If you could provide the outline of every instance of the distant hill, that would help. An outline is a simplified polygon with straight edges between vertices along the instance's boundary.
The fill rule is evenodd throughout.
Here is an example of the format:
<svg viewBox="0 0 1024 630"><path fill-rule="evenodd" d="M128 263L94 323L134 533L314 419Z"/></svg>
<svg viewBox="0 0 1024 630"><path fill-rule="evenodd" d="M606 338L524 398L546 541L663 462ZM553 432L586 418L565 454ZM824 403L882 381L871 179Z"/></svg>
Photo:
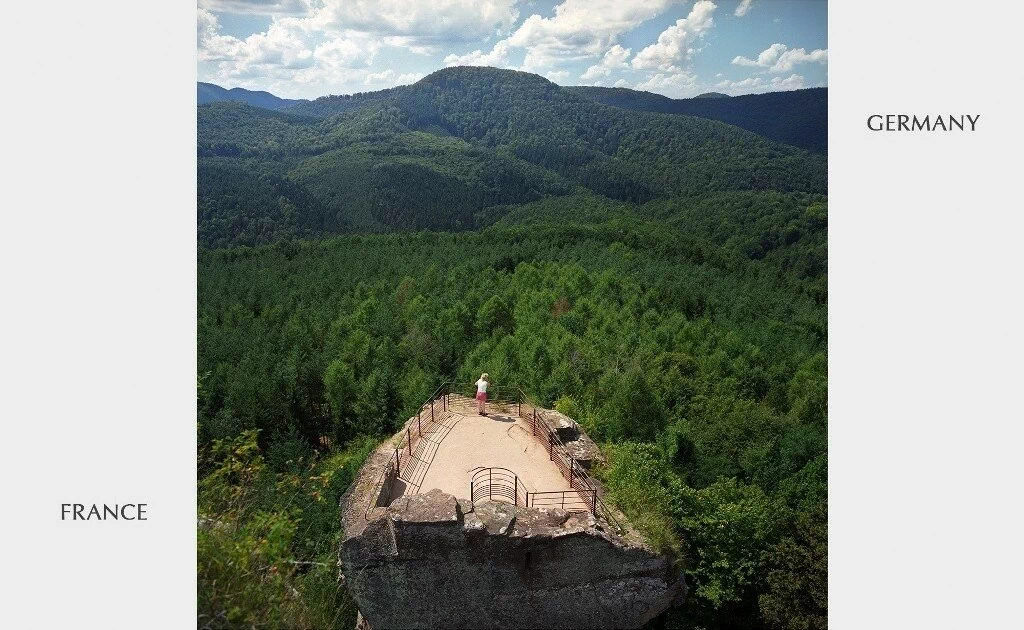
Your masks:
<svg viewBox="0 0 1024 630"><path fill-rule="evenodd" d="M564 89L590 100L617 107L656 113L681 114L716 120L740 127L770 139L818 153L827 153L827 87L733 97L719 92L707 92L688 99L674 99L654 93L623 88L609 88L585 86L571 86ZM258 107L315 117L328 117L371 106L416 92L416 84L371 92L325 96L310 100L281 98L264 91L253 91L240 88L227 89L210 83L199 82L197 86L198 104L226 101L235 101ZM502 71L485 67L484 71Z"/></svg>
<svg viewBox="0 0 1024 630"><path fill-rule="evenodd" d="M688 99L673 99L653 93L620 88L579 86L566 88L581 96L606 104L634 110L695 116L717 120L743 128L776 141L819 153L827 152L827 88L817 88L730 97L710 93Z"/></svg>
<svg viewBox="0 0 1024 630"><path fill-rule="evenodd" d="M265 91L253 91L241 88L227 89L211 83L197 82L197 89L198 105L221 101L236 101L243 102L249 105L271 109L279 109L293 105L299 102L298 100L281 98Z"/></svg>
<svg viewBox="0 0 1024 630"><path fill-rule="evenodd" d="M309 236L337 233L475 229L501 218L514 205L581 191L624 202L639 203L679 196L702 196L715 191L826 192L826 159L722 122L607 105L530 73L488 68L458 67L437 71L414 84L379 92L296 102L273 111L230 101L199 105L199 240L208 245L251 244L274 241L284 235ZM735 99L700 99L706 103Z"/></svg>

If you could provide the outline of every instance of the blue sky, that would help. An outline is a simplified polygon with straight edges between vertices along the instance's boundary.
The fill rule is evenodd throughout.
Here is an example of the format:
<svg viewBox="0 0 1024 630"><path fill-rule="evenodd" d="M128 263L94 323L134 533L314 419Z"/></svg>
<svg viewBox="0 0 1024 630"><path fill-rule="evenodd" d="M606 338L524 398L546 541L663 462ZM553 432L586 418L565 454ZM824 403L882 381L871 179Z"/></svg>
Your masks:
<svg viewBox="0 0 1024 630"><path fill-rule="evenodd" d="M198 79L225 86L267 90L283 97L302 98L376 90L412 82L438 69L454 65L486 65L534 72L562 85L594 85L632 87L681 99L709 91L742 94L827 85L827 13L825 0L536 0L198 0Z"/></svg>

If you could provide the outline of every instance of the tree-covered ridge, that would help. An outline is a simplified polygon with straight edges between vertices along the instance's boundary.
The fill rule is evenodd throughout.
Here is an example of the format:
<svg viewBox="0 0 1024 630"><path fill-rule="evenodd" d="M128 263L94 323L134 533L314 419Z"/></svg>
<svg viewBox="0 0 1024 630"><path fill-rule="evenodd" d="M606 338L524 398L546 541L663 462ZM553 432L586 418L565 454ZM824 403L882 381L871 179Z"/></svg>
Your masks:
<svg viewBox="0 0 1024 630"><path fill-rule="evenodd" d="M822 627L826 483L826 272L821 250L827 228L825 197L804 193L737 192L635 205L583 193L511 207L492 227L470 232L360 235L255 248L202 250L199 257L200 443L234 439L244 430L258 430L260 452L275 453L278 468L325 443L344 445L362 435L386 437L447 377L468 381L486 369L497 382L520 383L531 394L577 418L610 454L610 465L600 472L615 501L658 543L681 554L692 590L688 605L659 622L675 627ZM794 583L818 590L811 600Z"/></svg>
<svg viewBox="0 0 1024 630"><path fill-rule="evenodd" d="M203 82L197 82L197 104L204 104L223 101L237 101L244 102L250 105L272 109L282 109L296 104L302 101L294 99L284 99L265 91L256 91L239 88L227 89L214 84Z"/></svg>
<svg viewBox="0 0 1024 630"><path fill-rule="evenodd" d="M215 103L199 107L200 237L204 245L260 244L288 234L300 237L413 229L472 230L500 217L505 207L583 188L613 199L637 202L729 190L825 191L825 160L721 123L693 118L628 111L583 98L536 75L482 68L453 68L430 75L415 85L355 98L365 105L323 118L253 108L240 103ZM208 174L218 180L216 186L202 181Z"/></svg>
<svg viewBox="0 0 1024 630"><path fill-rule="evenodd" d="M333 553L340 537L336 501L375 442L390 435L443 379L472 380L483 370L579 420L610 457L597 471L614 502L659 546L679 559L691 589L686 605L653 622L652 628L825 628L827 592L827 209L824 158L712 120L610 106L526 73L455 67L385 92L306 101L275 111L230 102L199 106L199 190L198 331L200 487L200 627L351 628L355 610L334 579Z"/></svg>
<svg viewBox="0 0 1024 630"><path fill-rule="evenodd" d="M585 99L537 75L509 70L465 67L437 71L397 94L396 100L417 125L437 125L456 135L491 146L509 146L519 157L567 175L597 192L613 198L641 201L657 196L713 190L757 189L825 191L825 161L789 147L774 144L755 135L714 121L626 111Z"/></svg>
<svg viewBox="0 0 1024 630"><path fill-rule="evenodd" d="M775 141L818 153L827 152L827 126L828 104L827 88L815 88L728 97L711 93L688 99L673 99L657 94L623 88L575 86L566 88L575 94L609 105L634 110L694 116L721 121L753 132Z"/></svg>

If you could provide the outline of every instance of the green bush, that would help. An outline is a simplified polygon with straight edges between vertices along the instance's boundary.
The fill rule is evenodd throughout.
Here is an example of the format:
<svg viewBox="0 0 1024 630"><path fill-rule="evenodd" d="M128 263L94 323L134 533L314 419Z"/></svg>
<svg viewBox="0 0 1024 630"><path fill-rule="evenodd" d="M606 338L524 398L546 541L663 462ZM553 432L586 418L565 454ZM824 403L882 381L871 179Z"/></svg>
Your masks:
<svg viewBox="0 0 1024 630"><path fill-rule="evenodd" d="M257 443L257 431L246 431L235 439L215 441L202 455L209 473L200 480L197 547L199 628L244 628L349 629L355 624L355 607L337 581L336 550L341 538L338 500L378 442L369 438L355 439L346 449L318 456L301 467L293 460L284 460L281 473L267 466ZM287 452L295 436L289 435L282 440L281 453ZM270 453L276 452L277 441L270 446Z"/></svg>

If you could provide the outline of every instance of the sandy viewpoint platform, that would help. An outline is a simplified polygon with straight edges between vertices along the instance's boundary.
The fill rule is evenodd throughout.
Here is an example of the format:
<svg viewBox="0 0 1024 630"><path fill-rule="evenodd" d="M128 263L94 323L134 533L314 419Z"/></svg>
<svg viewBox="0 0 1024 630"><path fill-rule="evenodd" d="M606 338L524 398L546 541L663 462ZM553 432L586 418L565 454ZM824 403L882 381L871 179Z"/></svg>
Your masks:
<svg viewBox="0 0 1024 630"><path fill-rule="evenodd" d="M523 420L497 410L485 416L478 415L469 400L469 404L456 404L441 430L432 433L429 440L419 440L414 450L416 469L402 475L409 481L400 480L393 494L394 498L407 494L420 494L436 488L457 497L469 498L470 480L473 471L486 467L500 467L513 471L530 493L569 490L569 484L559 471L541 442L530 434L530 429Z"/></svg>

